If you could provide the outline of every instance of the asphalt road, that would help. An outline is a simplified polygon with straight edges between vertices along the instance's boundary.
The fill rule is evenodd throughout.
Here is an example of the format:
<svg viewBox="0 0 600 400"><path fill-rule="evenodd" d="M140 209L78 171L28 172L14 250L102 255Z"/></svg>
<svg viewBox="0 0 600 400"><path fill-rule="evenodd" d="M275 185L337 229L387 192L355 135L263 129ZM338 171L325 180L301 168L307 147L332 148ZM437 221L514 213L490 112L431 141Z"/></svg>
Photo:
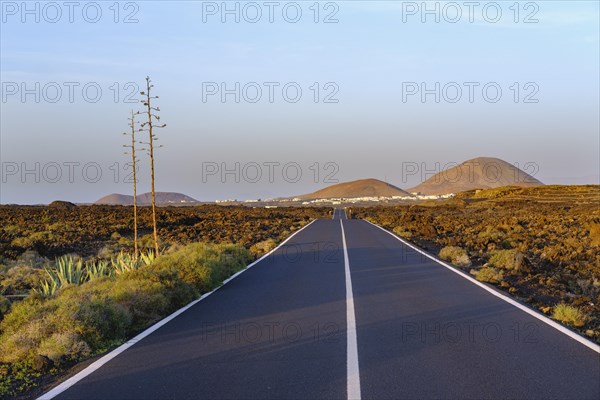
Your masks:
<svg viewBox="0 0 600 400"><path fill-rule="evenodd" d="M364 221L346 219L342 210L335 210L332 220L318 220L298 233L269 256L61 393L56 397L62 399L342 399L350 398L389 399L425 398L600 399L600 354L547 324L406 246L384 231Z"/></svg>

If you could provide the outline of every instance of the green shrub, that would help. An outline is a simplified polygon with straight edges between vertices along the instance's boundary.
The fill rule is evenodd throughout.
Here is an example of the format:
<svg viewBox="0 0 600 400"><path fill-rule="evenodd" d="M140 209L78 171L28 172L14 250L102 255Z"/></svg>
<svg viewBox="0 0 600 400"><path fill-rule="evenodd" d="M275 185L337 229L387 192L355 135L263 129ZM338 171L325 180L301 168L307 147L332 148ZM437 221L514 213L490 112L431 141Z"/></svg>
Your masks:
<svg viewBox="0 0 600 400"><path fill-rule="evenodd" d="M164 286L164 294L169 305L169 312L173 311L187 304L196 298L200 293L193 287L179 278L177 271L173 269L165 269L161 270L155 269L149 266L125 274L121 279L133 280L137 279L149 281Z"/></svg>
<svg viewBox="0 0 600 400"><path fill-rule="evenodd" d="M503 272L495 268L491 267L484 267L478 270L472 270L471 272L475 277L478 280L482 282L494 283L494 284L499 282L503 280L504 276L503 277Z"/></svg>
<svg viewBox="0 0 600 400"><path fill-rule="evenodd" d="M471 262L468 256L466 251L460 247L454 246L447 246L442 248L439 253L439 257L443 260L448 261L455 265L463 267L467 267L471 265Z"/></svg>
<svg viewBox="0 0 600 400"><path fill-rule="evenodd" d="M74 332L55 332L48 337L41 340L37 351L40 355L44 355L57 364L64 360L76 360L90 355L91 351L90 346Z"/></svg>
<svg viewBox="0 0 600 400"><path fill-rule="evenodd" d="M554 307L552 318L562 322L576 327L580 327L584 325L586 321L586 316L576 307L568 305L564 303L561 303Z"/></svg>
<svg viewBox="0 0 600 400"><path fill-rule="evenodd" d="M219 244L221 245L216 245L212 255L207 261L212 271L212 279L215 287L220 286L223 281L235 273L245 268L248 263L252 260L251 254L243 246L232 244Z"/></svg>
<svg viewBox="0 0 600 400"><path fill-rule="evenodd" d="M202 258L199 257L200 250L186 246L185 248L170 254L164 255L160 257L152 264L148 268L161 274L172 276L173 275L182 281L191 286L198 292L210 291L213 285L211 278L211 271ZM195 247L197 245L189 245Z"/></svg>
<svg viewBox="0 0 600 400"><path fill-rule="evenodd" d="M57 363L66 360L75 360L106 348L125 339L130 325L131 317L127 309L108 296L109 289L113 283L105 278L92 281L80 286L69 285L64 287L56 296L46 300L38 296L33 295L21 302L16 303L0 324L0 362L14 362L26 360L38 355L47 356Z"/></svg>
<svg viewBox="0 0 600 400"><path fill-rule="evenodd" d="M42 324L43 315L50 315L51 309L46 309L42 306L41 302L32 297L21 302L15 303L0 324L0 358L0 362L6 362L10 363L15 362L24 361L34 355L35 350L45 335L46 331L45 328L50 321Z"/></svg>
<svg viewBox="0 0 600 400"><path fill-rule="evenodd" d="M523 270L525 266L524 261L524 255L520 252L514 249L508 250L500 250L494 253L490 259L489 258L489 263L491 266L514 272L518 272Z"/></svg>
<svg viewBox="0 0 600 400"><path fill-rule="evenodd" d="M129 327L131 323L131 316L127 309L108 297L103 295L87 298L83 297L80 304L75 307L74 319L77 325L76 331L81 337L92 349L99 350L105 350L110 346L126 339Z"/></svg>
<svg viewBox="0 0 600 400"><path fill-rule="evenodd" d="M200 292L207 292L220 285L224 279L243 268L251 258L249 252L242 246L230 244L210 245L202 243L192 243L173 252L162 256L148 267L152 270L166 272L175 272L180 279Z"/></svg>
<svg viewBox="0 0 600 400"><path fill-rule="evenodd" d="M108 297L127 310L131 318L130 325L128 329L128 334L133 334L161 318L169 312L180 306L179 304L171 306L167 293L168 288L160 282L156 282L148 279L141 279L130 276L118 279L111 285Z"/></svg>

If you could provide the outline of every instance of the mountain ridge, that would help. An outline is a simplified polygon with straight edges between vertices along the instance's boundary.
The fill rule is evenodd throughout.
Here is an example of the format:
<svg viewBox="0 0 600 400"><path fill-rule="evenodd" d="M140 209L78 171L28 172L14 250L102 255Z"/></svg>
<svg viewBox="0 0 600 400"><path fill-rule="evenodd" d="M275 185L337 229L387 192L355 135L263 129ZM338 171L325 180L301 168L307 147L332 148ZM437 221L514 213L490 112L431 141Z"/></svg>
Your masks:
<svg viewBox="0 0 600 400"><path fill-rule="evenodd" d="M155 192L156 204L168 204L197 203L198 201L191 197L181 193L171 192ZM112 193L97 200L94 204L101 205L133 205L133 196L116 193ZM150 192L137 195L137 201L138 205L146 205L151 204L151 193Z"/></svg>
<svg viewBox="0 0 600 400"><path fill-rule="evenodd" d="M438 173L413 188L407 190L412 193L417 193L425 195L440 195L460 192L477 189L491 189L504 186L532 187L544 185L542 182L513 165L503 160L493 157L478 157L473 159L467 160L458 165Z"/></svg>
<svg viewBox="0 0 600 400"><path fill-rule="evenodd" d="M305 200L333 198L349 198L374 197L410 196L409 193L391 184L372 178L371 178L338 183L324 188L311 193L293 197Z"/></svg>

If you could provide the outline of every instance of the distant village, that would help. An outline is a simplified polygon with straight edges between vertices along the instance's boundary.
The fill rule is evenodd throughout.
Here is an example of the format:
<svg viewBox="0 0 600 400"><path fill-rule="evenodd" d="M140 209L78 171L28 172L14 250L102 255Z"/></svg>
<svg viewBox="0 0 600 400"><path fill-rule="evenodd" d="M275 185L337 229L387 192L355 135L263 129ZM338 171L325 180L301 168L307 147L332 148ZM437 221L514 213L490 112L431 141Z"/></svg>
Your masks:
<svg viewBox="0 0 600 400"><path fill-rule="evenodd" d="M274 206L278 203L283 206L298 205L332 205L351 204L374 203L389 203L410 201L439 200L448 199L454 197L454 193L439 195L424 195L417 193L411 193L410 195L402 196L370 196L345 198L347 197L327 198L303 199L298 197L292 198L270 199L261 199L239 200L235 199L217 200L214 203L221 204L238 204L259 205Z"/></svg>

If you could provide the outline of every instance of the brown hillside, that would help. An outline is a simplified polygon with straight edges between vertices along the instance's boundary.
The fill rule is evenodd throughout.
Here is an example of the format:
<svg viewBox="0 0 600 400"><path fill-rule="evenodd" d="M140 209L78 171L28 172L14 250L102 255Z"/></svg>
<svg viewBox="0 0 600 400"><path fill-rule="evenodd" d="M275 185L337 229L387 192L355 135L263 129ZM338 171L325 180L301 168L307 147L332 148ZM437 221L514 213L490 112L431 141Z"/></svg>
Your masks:
<svg viewBox="0 0 600 400"><path fill-rule="evenodd" d="M330 186L315 192L296 197L307 200L312 199L339 198L377 197L406 196L410 194L401 189L385 182L375 179L363 179L354 181L341 183Z"/></svg>
<svg viewBox="0 0 600 400"><path fill-rule="evenodd" d="M480 157L475 159L467 160L459 165L441 172L433 176L424 182L408 190L410 193L418 193L428 195L436 195L460 192L477 189L488 189L506 186L530 187L543 185L544 184L532 176L501 159L489 157Z"/></svg>

